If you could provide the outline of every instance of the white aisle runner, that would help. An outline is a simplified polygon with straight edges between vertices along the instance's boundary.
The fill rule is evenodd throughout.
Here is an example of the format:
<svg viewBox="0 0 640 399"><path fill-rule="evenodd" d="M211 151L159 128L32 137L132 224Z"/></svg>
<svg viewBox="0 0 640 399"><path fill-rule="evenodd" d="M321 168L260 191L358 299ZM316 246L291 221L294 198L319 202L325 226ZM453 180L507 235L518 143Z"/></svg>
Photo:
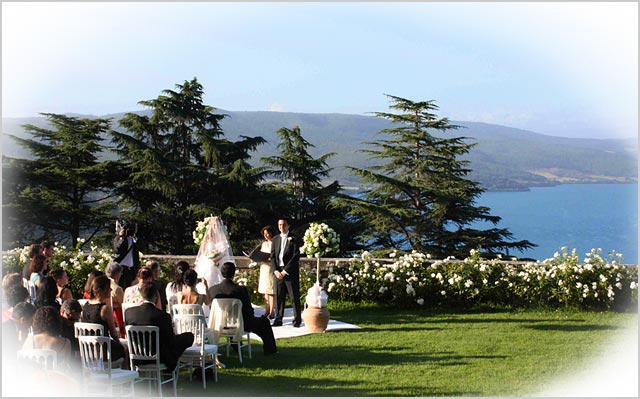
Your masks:
<svg viewBox="0 0 640 399"><path fill-rule="evenodd" d="M277 339L294 337L312 334L309 330L305 329L304 320L300 328L295 328L292 326L293 320L293 308L285 308L285 312L283 322L283 326L273 328L274 337ZM331 319L330 318L326 331L332 331L352 329L360 329L359 326ZM253 304L255 316L260 317L264 312L264 307ZM262 340L255 334L251 333L251 338L260 341ZM271 324L274 320L270 320Z"/></svg>

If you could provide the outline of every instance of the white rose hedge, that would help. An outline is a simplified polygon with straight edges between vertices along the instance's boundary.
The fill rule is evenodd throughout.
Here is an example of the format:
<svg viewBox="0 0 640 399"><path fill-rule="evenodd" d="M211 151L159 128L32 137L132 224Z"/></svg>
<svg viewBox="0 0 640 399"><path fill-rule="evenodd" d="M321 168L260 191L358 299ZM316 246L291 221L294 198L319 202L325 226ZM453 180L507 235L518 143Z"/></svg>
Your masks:
<svg viewBox="0 0 640 399"><path fill-rule="evenodd" d="M482 259L477 251L472 251L469 257L461 261L450 258L443 260L431 260L429 256L415 251L404 255L391 254L392 263L380 264L366 252L342 269L333 271L325 281L325 287L333 298L355 302L370 301L403 307L462 307L479 304L491 306L526 307L571 307L587 309L619 309L637 306L638 290L638 273L637 266L630 268L619 263L621 256L614 253L607 261L602 257L599 249L591 250L581 264L575 250L570 254L565 246L562 252L547 260L518 265L498 259L488 260Z"/></svg>

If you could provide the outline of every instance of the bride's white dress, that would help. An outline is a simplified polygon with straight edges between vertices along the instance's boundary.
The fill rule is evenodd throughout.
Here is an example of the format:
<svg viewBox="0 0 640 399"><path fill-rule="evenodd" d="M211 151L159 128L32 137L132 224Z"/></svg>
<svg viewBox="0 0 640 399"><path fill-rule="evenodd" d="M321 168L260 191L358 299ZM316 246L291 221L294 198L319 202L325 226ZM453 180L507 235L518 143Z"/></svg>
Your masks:
<svg viewBox="0 0 640 399"><path fill-rule="evenodd" d="M205 278L209 287L219 283L223 280L219 270L219 266L226 262L230 262L235 263L230 245L227 236L226 229L222 221L219 217L213 217L210 221L196 258L194 268L199 277Z"/></svg>

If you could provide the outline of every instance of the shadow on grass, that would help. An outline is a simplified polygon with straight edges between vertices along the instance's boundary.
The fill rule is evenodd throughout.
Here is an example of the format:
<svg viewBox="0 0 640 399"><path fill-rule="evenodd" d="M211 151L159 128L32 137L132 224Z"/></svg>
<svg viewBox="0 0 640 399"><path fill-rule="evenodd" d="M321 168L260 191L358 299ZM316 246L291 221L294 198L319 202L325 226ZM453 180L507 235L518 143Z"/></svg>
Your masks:
<svg viewBox="0 0 640 399"><path fill-rule="evenodd" d="M542 325L522 326L525 328L544 331L563 331L567 332L586 331L613 331L623 329L623 327L616 326L600 325L589 324L583 325L552 324L544 324Z"/></svg>
<svg viewBox="0 0 640 399"><path fill-rule="evenodd" d="M364 397L390 397L397 396L432 397L481 396L482 392L468 391L455 391L445 390L432 383L424 381L420 382L416 381L416 385L409 387L403 384L391 384L381 385L373 389L358 388L360 381L356 380L347 381L328 378L315 378L287 377L284 382L272 377L251 377L251 384L246 384L246 376L221 376L219 383L209 382L205 391L200 384L194 384L187 379L179 382L178 396L186 397Z"/></svg>
<svg viewBox="0 0 640 399"><path fill-rule="evenodd" d="M343 396L407 396L407 392L411 392L411 396L479 396L481 392L455 392L445 391L438 387L436 382L418 379L413 386L387 384L383 385L372 385L368 374L379 368L387 368L392 374L394 366L412 364L422 367L457 367L488 359L506 360L507 356L476 355L466 356L450 351L415 353L410 345L382 346L377 348L354 346L347 343L318 351L318 348L301 346L281 348L275 356L265 357L260 354L240 365L234 357L220 359L228 365L227 369L219 371L219 383L209 382L205 392L199 380L189 381L187 376L180 378L180 396L283 396L298 397L311 396L320 397ZM278 378L279 370L292 370L301 370L300 377L293 377ZM266 369L271 370L274 378L258 377L254 373ZM323 370L333 370L334 378L328 378ZM335 372L336 368L345 372ZM307 379L304 374L311 375Z"/></svg>

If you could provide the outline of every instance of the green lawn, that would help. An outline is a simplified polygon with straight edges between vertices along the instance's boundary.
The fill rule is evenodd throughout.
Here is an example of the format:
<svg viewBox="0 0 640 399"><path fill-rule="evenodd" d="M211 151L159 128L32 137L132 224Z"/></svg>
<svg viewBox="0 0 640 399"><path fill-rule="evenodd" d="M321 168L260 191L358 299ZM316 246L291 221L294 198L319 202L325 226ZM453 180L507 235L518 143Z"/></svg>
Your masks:
<svg viewBox="0 0 640 399"><path fill-rule="evenodd" d="M430 311L400 311L369 306L358 308L334 303L330 309L332 318L356 324L363 329L328 333L278 340L279 353L271 357L263 357L261 343L254 342L254 356L240 365L236 357L220 356L229 368L219 371L219 383L208 382L206 391L202 389L201 382L189 382L186 372L182 374L178 387L180 396L468 396L525 396L534 394L544 385L575 370L583 369L594 356L611 341L611 336L631 326L637 334L637 313L561 311Z"/></svg>

